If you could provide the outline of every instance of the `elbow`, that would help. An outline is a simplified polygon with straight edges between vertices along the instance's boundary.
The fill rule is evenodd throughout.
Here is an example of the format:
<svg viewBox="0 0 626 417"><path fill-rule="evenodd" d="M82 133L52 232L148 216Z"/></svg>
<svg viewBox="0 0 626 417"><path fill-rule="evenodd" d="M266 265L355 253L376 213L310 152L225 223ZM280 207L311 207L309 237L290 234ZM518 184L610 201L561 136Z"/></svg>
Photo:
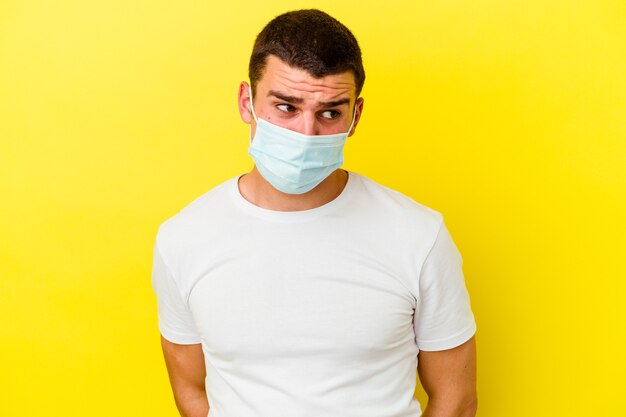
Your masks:
<svg viewBox="0 0 626 417"><path fill-rule="evenodd" d="M460 417L475 417L477 412L478 404L477 396L475 394L469 397L463 402L458 414L456 414Z"/></svg>
<svg viewBox="0 0 626 417"><path fill-rule="evenodd" d="M476 417L478 401L475 393L462 396L453 396L429 398L428 404L423 415L425 416L438 415L452 417Z"/></svg>
<svg viewBox="0 0 626 417"><path fill-rule="evenodd" d="M475 417L477 410L478 404L477 397L475 393L468 393L460 397L457 397L456 401L453 401L454 405L450 410L449 413L450 416L459 417Z"/></svg>

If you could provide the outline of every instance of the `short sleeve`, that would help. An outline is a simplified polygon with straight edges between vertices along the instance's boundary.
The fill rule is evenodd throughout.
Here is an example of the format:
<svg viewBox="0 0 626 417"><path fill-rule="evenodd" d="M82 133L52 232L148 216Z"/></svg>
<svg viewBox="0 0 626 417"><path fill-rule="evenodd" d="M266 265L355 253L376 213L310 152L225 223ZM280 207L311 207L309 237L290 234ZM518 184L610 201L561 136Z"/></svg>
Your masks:
<svg viewBox="0 0 626 417"><path fill-rule="evenodd" d="M431 351L446 350L460 345L473 336L476 330L476 326L470 303L462 269L462 258L443 222L442 222L436 239L422 267L419 279L419 297L414 319L414 327L417 345L420 350Z"/></svg>
<svg viewBox="0 0 626 417"><path fill-rule="evenodd" d="M196 344L201 342L187 304L184 300L180 291L171 272L165 263L161 255L157 244L154 245L154 257L152 273L152 286L157 298L158 310L158 324L160 332L164 338L174 343L181 344Z"/></svg>

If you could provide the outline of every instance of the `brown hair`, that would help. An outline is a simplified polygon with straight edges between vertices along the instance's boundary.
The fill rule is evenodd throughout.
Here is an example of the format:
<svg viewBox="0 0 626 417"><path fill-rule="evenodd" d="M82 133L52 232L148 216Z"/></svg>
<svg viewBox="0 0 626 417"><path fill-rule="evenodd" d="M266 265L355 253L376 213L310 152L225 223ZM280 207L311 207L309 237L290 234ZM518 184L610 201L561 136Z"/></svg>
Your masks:
<svg viewBox="0 0 626 417"><path fill-rule="evenodd" d="M253 91L265 70L268 55L274 55L290 66L304 70L316 78L352 71L354 75L357 98L362 90L365 78L360 49L356 39L349 29L340 22L324 12L314 9L306 9L288 12L276 17L266 25L256 38L249 64L249 77Z"/></svg>

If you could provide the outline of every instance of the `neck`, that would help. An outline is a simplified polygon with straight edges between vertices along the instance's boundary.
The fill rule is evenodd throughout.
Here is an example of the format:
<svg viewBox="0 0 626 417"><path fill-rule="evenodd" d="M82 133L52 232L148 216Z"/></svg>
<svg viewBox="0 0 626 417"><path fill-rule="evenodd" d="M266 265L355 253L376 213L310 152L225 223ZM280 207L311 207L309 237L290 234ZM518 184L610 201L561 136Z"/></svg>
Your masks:
<svg viewBox="0 0 626 417"><path fill-rule="evenodd" d="M264 179L255 166L250 172L239 178L239 191L244 198L251 203L257 206L271 210L280 211L299 211L312 209L323 205L333 200L340 195L347 183L349 173L341 169L337 169L332 173L315 188L305 193L296 195L284 193L275 189L271 184Z"/></svg>

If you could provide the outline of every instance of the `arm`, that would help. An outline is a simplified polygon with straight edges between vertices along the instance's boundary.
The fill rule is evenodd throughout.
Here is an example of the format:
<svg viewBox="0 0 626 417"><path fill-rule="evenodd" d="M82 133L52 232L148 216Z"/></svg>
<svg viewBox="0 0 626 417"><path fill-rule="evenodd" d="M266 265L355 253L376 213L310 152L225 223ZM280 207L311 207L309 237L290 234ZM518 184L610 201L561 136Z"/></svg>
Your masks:
<svg viewBox="0 0 626 417"><path fill-rule="evenodd" d="M205 378L206 374L204 357L201 344L183 345L173 343L161 336L161 341L167 369L176 404L179 411L182 417L207 417L209 410L208 400L205 391Z"/></svg>
<svg viewBox="0 0 626 417"><path fill-rule="evenodd" d="M477 409L476 382L476 349L475 338L471 337L468 341L457 347L448 350L438 351L420 351L418 358L418 371L421 383L429 399L423 417L474 417Z"/></svg>

